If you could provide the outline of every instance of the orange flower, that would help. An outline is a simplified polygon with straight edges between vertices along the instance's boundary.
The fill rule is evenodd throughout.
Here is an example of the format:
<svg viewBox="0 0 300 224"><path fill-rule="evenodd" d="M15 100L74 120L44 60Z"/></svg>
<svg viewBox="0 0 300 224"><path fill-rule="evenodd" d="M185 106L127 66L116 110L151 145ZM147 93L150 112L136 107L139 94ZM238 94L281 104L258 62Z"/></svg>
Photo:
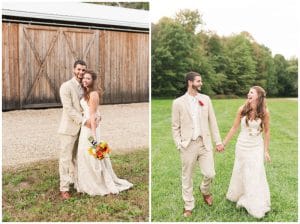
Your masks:
<svg viewBox="0 0 300 224"><path fill-rule="evenodd" d="M92 144L92 146L88 149L88 153L93 156L97 159L101 160L102 159L108 154L112 151L111 150L108 145L105 141L101 141L101 142L95 145L92 143L94 142L93 137L89 137L88 139Z"/></svg>
<svg viewBox="0 0 300 224"><path fill-rule="evenodd" d="M104 154L100 151L98 151L97 154L98 157L102 157L103 155Z"/></svg>

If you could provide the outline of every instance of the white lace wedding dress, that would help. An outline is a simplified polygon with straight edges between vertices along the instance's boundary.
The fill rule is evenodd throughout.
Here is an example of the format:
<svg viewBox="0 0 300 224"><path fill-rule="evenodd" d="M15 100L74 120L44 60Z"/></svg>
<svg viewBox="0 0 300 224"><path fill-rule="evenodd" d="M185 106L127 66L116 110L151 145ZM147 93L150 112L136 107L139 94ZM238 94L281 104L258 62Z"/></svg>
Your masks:
<svg viewBox="0 0 300 224"><path fill-rule="evenodd" d="M236 146L234 167L233 170L228 191L226 197L229 201L237 202L237 207L245 207L249 214L257 218L262 218L266 212L270 211L270 194L264 164L264 144L260 127L261 119L254 120L248 122L249 126L246 125L246 117L241 118L241 131L238 138Z"/></svg>
<svg viewBox="0 0 300 224"><path fill-rule="evenodd" d="M79 139L77 156L76 177L75 185L74 185L78 192L82 192L86 193L90 195L98 195L117 194L121 191L127 190L133 186L133 184L123 179L118 178L113 170L111 162L109 156L101 160L98 160L88 153L88 149L91 145L88 139L92 134L90 129L84 126L82 126ZM85 118L89 119L89 107L87 103L88 102L81 98L80 103L83 109ZM100 126L96 130L97 142L100 142Z"/></svg>

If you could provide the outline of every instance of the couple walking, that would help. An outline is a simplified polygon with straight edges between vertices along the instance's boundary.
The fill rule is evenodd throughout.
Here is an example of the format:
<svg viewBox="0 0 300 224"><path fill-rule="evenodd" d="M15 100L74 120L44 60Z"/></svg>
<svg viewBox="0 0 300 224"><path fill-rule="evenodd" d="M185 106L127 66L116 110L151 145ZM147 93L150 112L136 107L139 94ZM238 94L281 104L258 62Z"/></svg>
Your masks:
<svg viewBox="0 0 300 224"><path fill-rule="evenodd" d="M258 86L251 87L248 94L246 103L239 108L232 127L223 141L221 140L217 123L212 104L210 98L206 95L198 93L202 85L202 80L201 75L195 72L188 72L186 76L187 92L182 96L174 100L172 110L172 132L175 143L180 154L182 165L182 195L184 202L184 209L183 213L184 217L191 216L195 205L195 200L193 196L193 183L192 179L194 167L197 163L203 175L203 180L200 186L200 190L203 196L204 202L209 205L213 205L213 197L210 190L215 173L213 153L213 146L211 142L211 134L216 145L217 152L223 152L225 147L236 132L240 126L241 130L237 140L235 154L235 161L229 186L226 197L229 200L237 203L237 207L244 207L253 216L257 218L262 218L270 209L270 194L264 166L264 160L270 161L269 148L269 113L266 107L265 99L266 95L264 90ZM264 138L261 136L264 132Z"/></svg>
<svg viewBox="0 0 300 224"><path fill-rule="evenodd" d="M87 66L85 62L81 60L77 60L74 64L73 71L73 78L63 83L60 88L60 95L63 108L61 121L59 129L60 139L60 157L59 161L60 189L62 199L68 199L71 197L70 192L70 184L73 184L77 191L86 193L90 195L99 195L116 194L133 186L128 180L119 179L114 172L108 155L100 161L88 153L88 149L92 143L87 139L91 136L94 140L94 144L100 142L100 128L99 123L101 119L98 109L99 101L99 94L96 90L96 73L90 70L86 70Z"/></svg>

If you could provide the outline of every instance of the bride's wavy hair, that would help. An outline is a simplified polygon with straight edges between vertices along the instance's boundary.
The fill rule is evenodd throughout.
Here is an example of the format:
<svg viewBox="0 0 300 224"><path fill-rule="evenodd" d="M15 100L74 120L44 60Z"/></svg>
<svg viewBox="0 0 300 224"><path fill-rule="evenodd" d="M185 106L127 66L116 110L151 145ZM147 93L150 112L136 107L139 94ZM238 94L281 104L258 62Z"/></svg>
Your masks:
<svg viewBox="0 0 300 224"><path fill-rule="evenodd" d="M258 86L254 86L249 89L255 89L257 93L258 96L257 101L256 111L254 113L255 117L253 118L256 119L260 118L261 120L261 125L260 123L261 128L261 132L263 129L263 125L267 108L266 101L266 93L264 89L262 87ZM241 114L241 116L246 116L246 125L249 126L248 122L250 119L250 115L252 111L252 109L249 102L247 100L243 107Z"/></svg>
<svg viewBox="0 0 300 224"><path fill-rule="evenodd" d="M92 82L88 87L83 87L84 91L83 98L84 96L84 99L88 102L90 98L90 92L95 91L99 94L99 98L101 95L101 93L96 87L97 74L94 71L90 70L86 70L84 74L84 75L86 74L90 74L92 78L93 81Z"/></svg>

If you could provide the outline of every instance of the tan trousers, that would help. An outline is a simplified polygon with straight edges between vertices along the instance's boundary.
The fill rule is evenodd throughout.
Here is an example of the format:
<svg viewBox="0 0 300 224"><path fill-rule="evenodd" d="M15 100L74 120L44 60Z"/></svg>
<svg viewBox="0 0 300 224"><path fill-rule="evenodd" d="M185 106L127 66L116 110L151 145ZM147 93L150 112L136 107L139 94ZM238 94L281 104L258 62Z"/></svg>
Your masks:
<svg viewBox="0 0 300 224"><path fill-rule="evenodd" d="M77 150L78 146L78 142L79 134L75 136L65 135L61 134L60 137L60 152L59 163L60 185L60 191L69 191L69 184L74 183L76 172L75 173L76 160Z"/></svg>
<svg viewBox="0 0 300 224"><path fill-rule="evenodd" d="M201 170L203 176L203 180L200 187L202 194L206 195L210 193L210 189L212 181L215 175L214 162L213 154L212 150L205 148L202 138L198 137L196 140L191 142L186 149L181 149L180 152L182 164L182 195L184 202L184 206L186 210L192 210L195 206L195 200L193 196L193 182L192 178L195 164L198 163Z"/></svg>

